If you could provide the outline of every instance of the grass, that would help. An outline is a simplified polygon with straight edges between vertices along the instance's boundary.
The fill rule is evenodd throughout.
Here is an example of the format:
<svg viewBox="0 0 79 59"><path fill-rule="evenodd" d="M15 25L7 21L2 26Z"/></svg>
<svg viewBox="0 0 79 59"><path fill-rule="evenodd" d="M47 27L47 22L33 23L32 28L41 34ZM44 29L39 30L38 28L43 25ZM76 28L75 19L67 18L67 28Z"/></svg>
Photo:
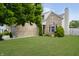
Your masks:
<svg viewBox="0 0 79 59"><path fill-rule="evenodd" d="M15 56L79 56L79 36L66 36L64 37L60 38L62 37L57 38L59 37L33 37L25 38L15 39L17 40L14 39L10 40L0 41L0 55L8 56L12 56L10 55Z"/></svg>

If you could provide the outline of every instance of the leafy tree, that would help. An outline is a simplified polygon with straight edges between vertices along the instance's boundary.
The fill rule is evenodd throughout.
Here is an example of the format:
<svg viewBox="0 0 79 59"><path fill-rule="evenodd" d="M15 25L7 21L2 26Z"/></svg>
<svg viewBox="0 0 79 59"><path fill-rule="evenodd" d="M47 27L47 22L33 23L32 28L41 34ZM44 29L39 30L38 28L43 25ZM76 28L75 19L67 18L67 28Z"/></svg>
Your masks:
<svg viewBox="0 0 79 59"><path fill-rule="evenodd" d="M1 3L0 6L0 23L4 23L4 15L5 9L4 4Z"/></svg>
<svg viewBox="0 0 79 59"><path fill-rule="evenodd" d="M35 5L35 23L37 24L39 31L39 35L42 35L42 20L41 22L42 16L41 15L43 10L42 7L43 6L39 3L38 3L36 4Z"/></svg>
<svg viewBox="0 0 79 59"><path fill-rule="evenodd" d="M24 26L26 22L31 24L32 26L32 23L36 23L36 25L37 25L39 30L39 34L42 35L42 29L41 18L42 8L41 4L37 3L33 4L35 3L28 3L30 4L26 3L3 3L5 4L0 4L0 22L6 24L10 26L15 25L23 25Z"/></svg>
<svg viewBox="0 0 79 59"><path fill-rule="evenodd" d="M75 20L72 20L70 23L69 27L72 28L78 28L79 26L79 21Z"/></svg>

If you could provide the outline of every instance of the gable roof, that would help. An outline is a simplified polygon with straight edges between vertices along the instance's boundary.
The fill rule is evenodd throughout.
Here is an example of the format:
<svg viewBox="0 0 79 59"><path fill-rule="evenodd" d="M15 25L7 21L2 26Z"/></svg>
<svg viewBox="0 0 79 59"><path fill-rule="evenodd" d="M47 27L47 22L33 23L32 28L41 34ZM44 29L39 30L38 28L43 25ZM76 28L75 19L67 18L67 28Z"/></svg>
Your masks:
<svg viewBox="0 0 79 59"><path fill-rule="evenodd" d="M43 15L48 14L47 17L45 17L46 20L51 13L62 19L64 18L62 16L57 14L52 11L48 11L44 13L41 14Z"/></svg>
<svg viewBox="0 0 79 59"><path fill-rule="evenodd" d="M47 14L46 15L42 21L42 24L45 25L46 23L46 21L50 14L53 14L62 19L64 18L62 16L57 14L52 11L49 11L41 14L43 15Z"/></svg>

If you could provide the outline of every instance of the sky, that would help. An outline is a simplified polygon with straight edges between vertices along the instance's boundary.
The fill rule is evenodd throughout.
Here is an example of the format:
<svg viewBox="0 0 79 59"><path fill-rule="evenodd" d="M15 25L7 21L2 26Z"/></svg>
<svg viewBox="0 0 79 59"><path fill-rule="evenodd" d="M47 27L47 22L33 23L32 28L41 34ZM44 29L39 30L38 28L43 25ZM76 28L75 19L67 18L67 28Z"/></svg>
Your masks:
<svg viewBox="0 0 79 59"><path fill-rule="evenodd" d="M70 22L72 20L79 20L79 3L44 3L42 4L43 8L43 12L50 11L50 10L56 13L56 14L60 14L64 13L64 9L67 8L69 9L69 18Z"/></svg>

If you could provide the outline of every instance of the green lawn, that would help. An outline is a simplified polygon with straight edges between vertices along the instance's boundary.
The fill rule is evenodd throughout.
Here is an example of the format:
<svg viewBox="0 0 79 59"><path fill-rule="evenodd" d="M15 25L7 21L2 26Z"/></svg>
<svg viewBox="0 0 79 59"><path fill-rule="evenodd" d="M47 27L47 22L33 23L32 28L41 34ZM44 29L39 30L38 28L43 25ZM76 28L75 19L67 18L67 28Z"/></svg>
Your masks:
<svg viewBox="0 0 79 59"><path fill-rule="evenodd" d="M59 55L63 56L64 55L69 56L67 55L72 56L73 55L74 56L78 55L79 57L79 36L66 36L62 38L61 37L57 38L58 37L54 38L56 37L35 37L25 38L15 39L17 40L14 39L10 40L0 41L0 55L9 55L7 56L14 55L12 56L17 55L22 56L23 55L28 56L26 55L31 56L38 56L36 55L41 56L49 56L47 55L51 56L55 56L53 55L59 56Z"/></svg>

